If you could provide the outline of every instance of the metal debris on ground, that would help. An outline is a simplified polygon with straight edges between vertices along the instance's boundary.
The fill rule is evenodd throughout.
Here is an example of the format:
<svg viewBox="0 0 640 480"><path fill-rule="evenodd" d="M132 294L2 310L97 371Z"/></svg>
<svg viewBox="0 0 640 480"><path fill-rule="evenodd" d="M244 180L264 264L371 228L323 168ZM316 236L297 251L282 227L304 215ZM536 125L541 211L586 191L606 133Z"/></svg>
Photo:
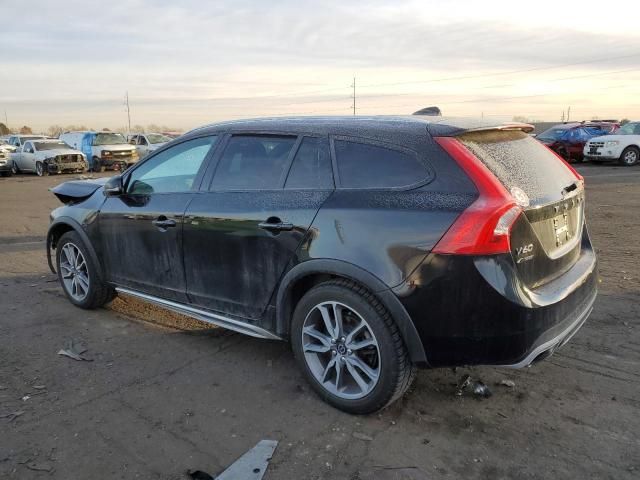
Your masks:
<svg viewBox="0 0 640 480"><path fill-rule="evenodd" d="M93 360L83 355L88 349L83 345L75 342L71 339L66 341L64 348L58 351L58 355L66 356L73 359L77 361L91 361Z"/></svg>
<svg viewBox="0 0 640 480"><path fill-rule="evenodd" d="M354 432L352 435L354 438L365 441L371 441L375 440L370 436L363 433L358 432Z"/></svg>
<svg viewBox="0 0 640 480"><path fill-rule="evenodd" d="M480 380L476 381L472 381L471 376L467 374L462 377L461 381L457 384L457 388L455 394L457 396L462 396L465 391L471 391L476 397L489 398L492 394L491 390Z"/></svg>
<svg viewBox="0 0 640 480"><path fill-rule="evenodd" d="M486 398L490 397L492 394L491 390L489 389L487 385L480 381L478 381L473 384L473 391L474 395Z"/></svg>
<svg viewBox="0 0 640 480"><path fill-rule="evenodd" d="M218 476L215 480L261 480L267 469L269 463L278 444L278 441L272 440L262 440L250 450L244 454ZM208 473L198 470L190 470L186 472L193 480L212 480L215 478Z"/></svg>
<svg viewBox="0 0 640 480"><path fill-rule="evenodd" d="M515 382L511 380L507 379L504 379L499 382L499 385L504 386L511 388L514 388L515 386Z"/></svg>
<svg viewBox="0 0 640 480"><path fill-rule="evenodd" d="M26 412L22 411L15 411L17 412L13 412L5 414L0 415L0 418L8 418L10 423L12 421L14 420L14 419L24 414Z"/></svg>
<svg viewBox="0 0 640 480"><path fill-rule="evenodd" d="M468 374L463 376L461 380L458 384L456 392L456 396L462 396L463 393L466 388L470 385L471 381L471 377Z"/></svg>

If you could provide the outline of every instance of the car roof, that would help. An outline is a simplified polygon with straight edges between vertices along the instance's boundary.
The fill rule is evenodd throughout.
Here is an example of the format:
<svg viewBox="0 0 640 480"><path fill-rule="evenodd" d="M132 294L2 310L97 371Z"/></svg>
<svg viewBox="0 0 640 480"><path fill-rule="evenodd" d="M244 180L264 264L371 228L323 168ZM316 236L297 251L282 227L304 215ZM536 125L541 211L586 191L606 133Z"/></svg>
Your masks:
<svg viewBox="0 0 640 480"><path fill-rule="evenodd" d="M433 135L446 135L455 134L470 130L498 128L508 126L533 127L515 122L504 123L489 119L458 117L449 117L414 115L405 116L303 116L258 118L228 121L211 124L201 127L186 133L183 137L187 137L205 133L215 133L223 131L234 132L246 131L259 133L282 132L297 134L311 133L316 134L329 134L351 136L368 136L378 134L384 137L410 133L423 135L428 131Z"/></svg>

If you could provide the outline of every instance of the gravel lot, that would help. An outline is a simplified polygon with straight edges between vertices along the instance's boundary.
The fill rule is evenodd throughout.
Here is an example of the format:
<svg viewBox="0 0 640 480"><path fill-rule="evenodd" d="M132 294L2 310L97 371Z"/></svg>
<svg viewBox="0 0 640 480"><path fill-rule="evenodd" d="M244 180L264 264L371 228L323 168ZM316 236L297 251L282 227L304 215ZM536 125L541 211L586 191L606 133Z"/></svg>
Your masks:
<svg viewBox="0 0 640 480"><path fill-rule="evenodd" d="M0 178L0 478L108 478L181 479L187 469L201 469L216 475L264 437L280 441L265 479L490 479L513 478L638 479L640 472L640 168L584 165L578 168L586 176L589 227L600 258L600 294L590 320L568 345L546 361L524 370L486 368L422 371L407 397L378 415L359 417L343 414L317 399L299 374L287 344L250 338L218 329L126 299L117 299L109 308L88 312L72 307L45 264L44 243L49 211L60 203L46 189L74 176ZM456 383L465 373L488 384L494 395L486 399L455 395ZM69 338L86 343L89 362L79 362L56 354ZM515 387L498 385L504 379L515 381Z"/></svg>

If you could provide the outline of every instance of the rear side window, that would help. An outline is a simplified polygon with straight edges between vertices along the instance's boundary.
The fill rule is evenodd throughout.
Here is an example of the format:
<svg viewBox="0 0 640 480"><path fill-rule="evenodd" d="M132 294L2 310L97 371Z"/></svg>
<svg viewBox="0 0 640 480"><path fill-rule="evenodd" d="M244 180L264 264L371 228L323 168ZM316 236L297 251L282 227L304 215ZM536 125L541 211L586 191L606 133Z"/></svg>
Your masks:
<svg viewBox="0 0 640 480"><path fill-rule="evenodd" d="M493 131L489 132L473 132L457 137L461 142L479 158L509 191L515 187L522 189L528 196L532 205L541 205L555 201L561 198L562 190L577 180L574 175L556 155L538 141L521 131Z"/></svg>
<svg viewBox="0 0 640 480"><path fill-rule="evenodd" d="M305 137L302 142L298 151L295 157L284 188L293 189L330 189L334 187L328 143L326 139L319 138Z"/></svg>
<svg viewBox="0 0 640 480"><path fill-rule="evenodd" d="M282 178L286 168L289 155L296 141L296 137L256 136L239 135L231 138L220 159L213 178L212 189L238 189L247 190L280 188Z"/></svg>
<svg viewBox="0 0 640 480"><path fill-rule="evenodd" d="M430 177L430 170L413 154L376 145L339 140L335 140L336 157L340 181L343 188L391 188L404 187L423 182Z"/></svg>

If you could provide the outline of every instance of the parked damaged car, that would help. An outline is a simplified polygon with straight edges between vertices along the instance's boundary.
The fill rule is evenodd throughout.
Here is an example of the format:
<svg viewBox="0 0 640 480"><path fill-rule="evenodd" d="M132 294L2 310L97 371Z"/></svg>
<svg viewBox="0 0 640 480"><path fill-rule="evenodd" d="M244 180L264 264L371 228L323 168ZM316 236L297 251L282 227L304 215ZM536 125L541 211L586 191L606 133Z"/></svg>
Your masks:
<svg viewBox="0 0 640 480"><path fill-rule="evenodd" d="M266 119L228 122L197 129L164 146L121 175L108 179L66 182L52 190L64 204L52 212L47 238L49 262L70 302L80 308L99 308L120 292L250 336L289 341L301 369L315 391L330 404L345 411L361 414L377 411L402 396L411 383L416 368L479 365L525 367L552 354L576 333L590 314L596 295L596 258L585 222L584 181L572 168L527 134L532 126L420 116L403 117L341 117Z"/></svg>
<svg viewBox="0 0 640 480"><path fill-rule="evenodd" d="M640 122L631 122L624 125L613 134L590 139L584 147L584 158L596 163L611 161L616 161L624 166L632 166L640 164Z"/></svg>
<svg viewBox="0 0 640 480"><path fill-rule="evenodd" d="M76 132L66 132L60 135L60 139L83 153L89 163L89 170L96 172L103 172L106 170L118 170L123 171L138 161L139 157L135 148L127 143L126 138L121 133L108 132L78 131Z"/></svg>
<svg viewBox="0 0 640 480"><path fill-rule="evenodd" d="M539 134L535 138L550 148L567 161L584 161L583 152L586 142L593 137L607 135L615 131L618 127L618 123L606 122L575 122L557 125Z"/></svg>
<svg viewBox="0 0 640 480"><path fill-rule="evenodd" d="M160 133L141 133L139 134L134 134L129 136L129 144L134 145L138 154L139 158L143 158L150 153L160 148L173 139Z"/></svg>
<svg viewBox="0 0 640 480"><path fill-rule="evenodd" d="M61 173L72 172L86 172L88 165L85 157L80 151L73 149L63 141L52 139L27 140L22 146L10 154L12 173L35 173L39 176Z"/></svg>

